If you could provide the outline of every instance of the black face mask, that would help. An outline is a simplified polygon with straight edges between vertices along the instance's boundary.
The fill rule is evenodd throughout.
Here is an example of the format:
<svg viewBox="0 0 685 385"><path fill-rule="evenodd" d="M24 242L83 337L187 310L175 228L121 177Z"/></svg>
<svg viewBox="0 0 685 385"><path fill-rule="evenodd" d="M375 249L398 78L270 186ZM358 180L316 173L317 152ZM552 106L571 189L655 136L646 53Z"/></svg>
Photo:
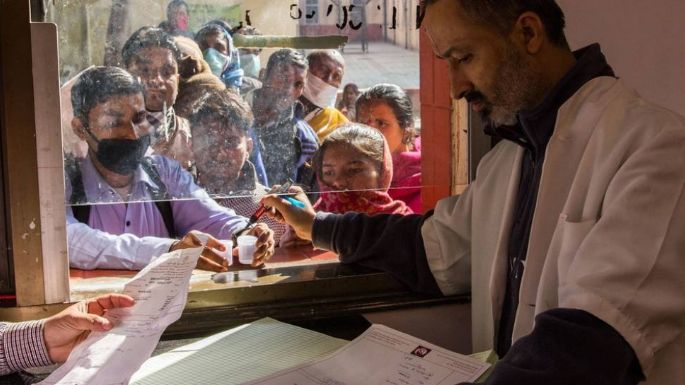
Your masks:
<svg viewBox="0 0 685 385"><path fill-rule="evenodd" d="M122 175L131 175L142 161L149 146L151 141L150 135L144 135L135 140L131 139L97 139L89 129L85 129L98 144L98 148L95 155L97 159L104 167L113 172Z"/></svg>

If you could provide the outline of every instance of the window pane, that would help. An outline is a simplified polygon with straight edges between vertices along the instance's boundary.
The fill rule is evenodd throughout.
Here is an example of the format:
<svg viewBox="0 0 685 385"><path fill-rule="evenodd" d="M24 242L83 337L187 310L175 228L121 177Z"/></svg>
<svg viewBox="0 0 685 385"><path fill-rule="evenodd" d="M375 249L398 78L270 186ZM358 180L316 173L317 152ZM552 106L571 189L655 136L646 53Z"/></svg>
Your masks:
<svg viewBox="0 0 685 385"><path fill-rule="evenodd" d="M98 0L48 2L48 19L59 27L64 140L71 265L78 268L139 269L191 230L206 232L220 239L229 239L257 209L262 195L289 180L305 189L315 209L335 212L400 213L421 212L420 126L418 35L415 18L418 0L388 2L308 0L296 2L252 1L123 1ZM313 253L308 248L280 249L266 267L332 262L336 256ZM284 225L263 216L261 220L273 229L281 246L301 243Z"/></svg>

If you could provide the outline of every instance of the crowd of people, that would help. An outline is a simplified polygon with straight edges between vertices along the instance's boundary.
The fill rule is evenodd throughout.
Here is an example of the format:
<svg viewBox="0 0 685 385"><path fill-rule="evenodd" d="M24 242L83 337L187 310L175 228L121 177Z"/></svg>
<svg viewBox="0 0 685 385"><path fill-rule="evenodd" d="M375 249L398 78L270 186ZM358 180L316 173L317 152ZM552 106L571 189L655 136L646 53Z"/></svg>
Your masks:
<svg viewBox="0 0 685 385"><path fill-rule="evenodd" d="M307 54L287 47L273 52L262 69L259 48L239 48L234 44L233 35L262 35L255 26L233 27L223 20L214 20L202 25L196 33L189 30L190 10L184 0L175 0L168 5L167 20L158 26L143 26L132 34L121 49L121 67L93 67L78 75L71 90L72 128L75 135L88 146L85 155L65 152L68 244L71 267L86 269L141 269L155 256L195 242L198 231L219 239L229 239L242 232L270 187L292 180L310 193L310 199L322 210L338 212L353 211L369 213L421 213L420 141L414 128L413 105L406 92L396 85L381 84L362 91L354 84L343 85L346 61L337 49L313 50ZM260 237L254 266L259 266L273 254L276 246L289 246L292 235L286 225L265 217L246 232ZM202 256L199 265L218 272L232 265L210 249Z"/></svg>

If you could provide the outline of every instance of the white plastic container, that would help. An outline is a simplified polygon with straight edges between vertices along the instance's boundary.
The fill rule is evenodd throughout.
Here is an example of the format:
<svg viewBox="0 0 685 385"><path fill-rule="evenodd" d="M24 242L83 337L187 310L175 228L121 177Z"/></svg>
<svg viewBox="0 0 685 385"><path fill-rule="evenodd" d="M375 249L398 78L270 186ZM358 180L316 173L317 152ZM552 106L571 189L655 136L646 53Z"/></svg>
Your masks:
<svg viewBox="0 0 685 385"><path fill-rule="evenodd" d="M252 264L254 255L256 248L257 237L249 235L242 235L237 238L237 242L239 251L239 260L241 264L245 264L249 265Z"/></svg>
<svg viewBox="0 0 685 385"><path fill-rule="evenodd" d="M220 242L224 245L226 250L223 252L214 248L215 252L226 260L227 260L228 266L231 266L233 262L232 252L233 246L233 241L229 239L227 240L220 240Z"/></svg>

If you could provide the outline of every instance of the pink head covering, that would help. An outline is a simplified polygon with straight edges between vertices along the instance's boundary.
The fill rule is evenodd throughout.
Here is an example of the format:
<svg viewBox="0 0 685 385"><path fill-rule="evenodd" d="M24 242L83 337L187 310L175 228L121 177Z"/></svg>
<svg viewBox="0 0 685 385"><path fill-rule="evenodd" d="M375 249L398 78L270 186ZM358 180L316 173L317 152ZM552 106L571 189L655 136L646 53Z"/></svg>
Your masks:
<svg viewBox="0 0 685 385"><path fill-rule="evenodd" d="M318 210L336 213L342 213L351 211L372 214L411 214L412 210L402 201L394 200L387 194L393 178L392 157L386 141L380 132L370 127L354 123L341 126L325 139L314 161L320 188L322 192L320 199L315 203L314 208ZM333 187L324 183L321 177L321 171L323 158L326 148L340 143L348 144L350 149L355 149L358 153L380 163L378 185L367 190L359 191L334 191ZM381 142L383 147L383 154L379 155ZM362 148L360 141L365 143Z"/></svg>

